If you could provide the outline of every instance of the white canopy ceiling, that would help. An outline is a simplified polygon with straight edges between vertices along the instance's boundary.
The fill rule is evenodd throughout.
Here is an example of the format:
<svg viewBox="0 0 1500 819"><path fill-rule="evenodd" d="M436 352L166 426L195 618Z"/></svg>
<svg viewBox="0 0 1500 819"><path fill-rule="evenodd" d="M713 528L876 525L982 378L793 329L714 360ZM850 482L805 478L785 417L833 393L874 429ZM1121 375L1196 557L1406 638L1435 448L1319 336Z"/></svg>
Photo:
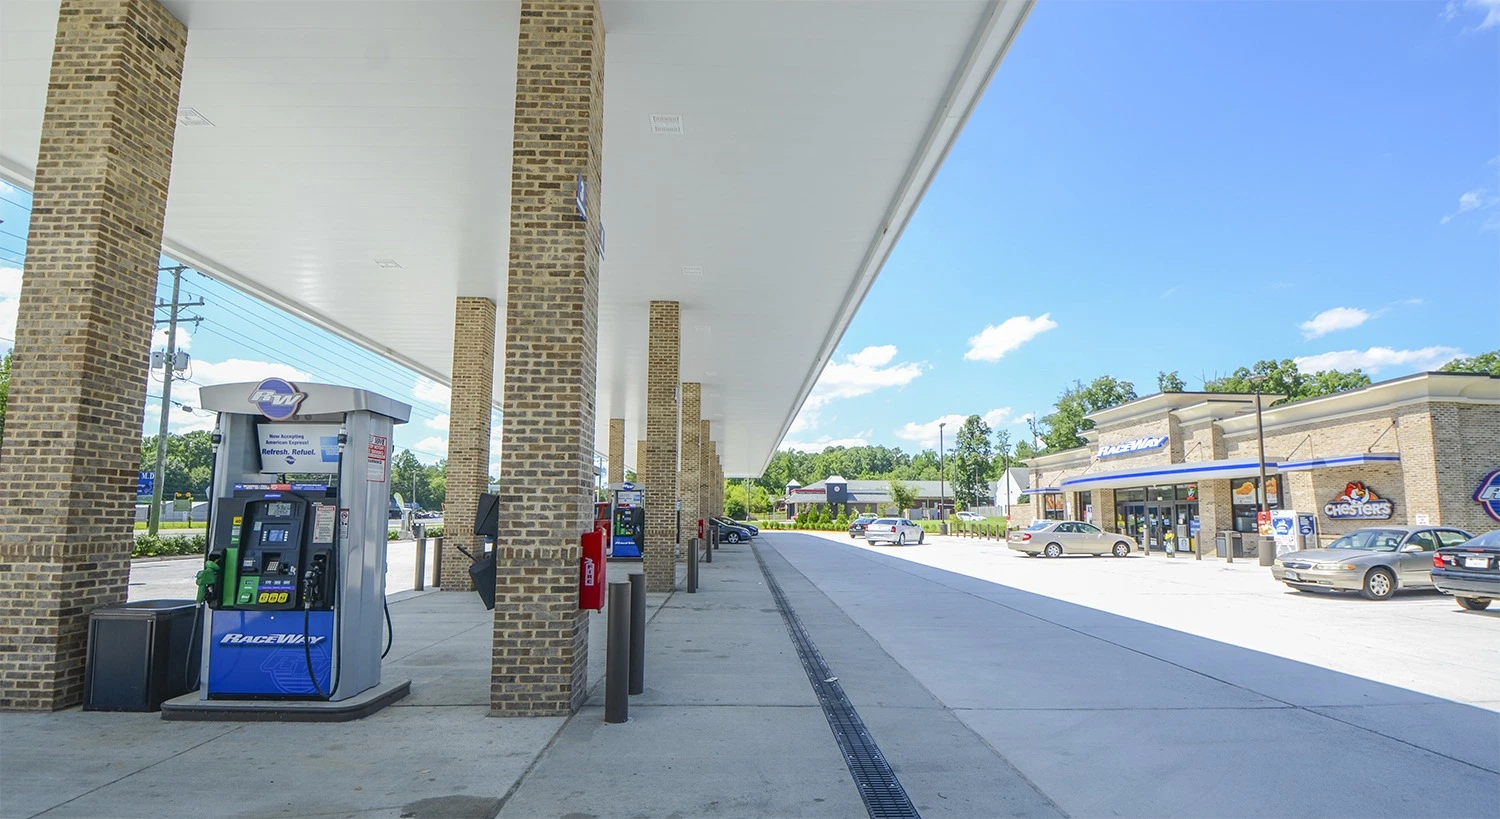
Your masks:
<svg viewBox="0 0 1500 819"><path fill-rule="evenodd" d="M603 447L609 417L625 417L630 442L644 432L646 309L652 299L683 303L682 380L704 382L704 404L729 475L759 473L827 361L915 206L1030 8L1030 0L802 0L798 2L602 0L606 34L604 171L599 212L607 237L601 280L597 441ZM163 0L190 30L181 102L213 125L178 127L165 233L167 253L444 383L450 372L454 297L483 294L504 305L518 2L415 0L351 3L340 0ZM0 173L28 187L34 174L58 0L0 0ZM652 114L679 115L681 134L653 133Z"/></svg>

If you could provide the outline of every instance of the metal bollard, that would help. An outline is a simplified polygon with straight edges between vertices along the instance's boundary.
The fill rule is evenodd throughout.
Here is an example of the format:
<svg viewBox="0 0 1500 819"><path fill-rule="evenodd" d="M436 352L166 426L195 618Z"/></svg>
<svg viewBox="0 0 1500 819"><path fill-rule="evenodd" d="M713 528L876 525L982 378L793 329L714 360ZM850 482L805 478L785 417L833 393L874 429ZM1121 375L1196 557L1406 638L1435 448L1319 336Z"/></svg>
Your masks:
<svg viewBox="0 0 1500 819"><path fill-rule="evenodd" d="M629 694L642 694L644 686L645 631L646 611L646 578L643 572L633 572L628 576L631 590L631 606L629 648L630 661Z"/></svg>
<svg viewBox="0 0 1500 819"><path fill-rule="evenodd" d="M427 541L425 534L418 538L416 542L414 590L421 591L425 589L425 562L426 555Z"/></svg>
<svg viewBox="0 0 1500 819"><path fill-rule="evenodd" d="M438 587L442 587L442 561L444 536L440 535L433 538L434 551L433 560L433 565L434 585Z"/></svg>
<svg viewBox="0 0 1500 819"><path fill-rule="evenodd" d="M709 546L705 545L704 552L704 562L711 563L713 558L713 549ZM716 528L716 526L709 528Z"/></svg>
<svg viewBox="0 0 1500 819"><path fill-rule="evenodd" d="M697 538L689 538L688 544L686 591L691 594L696 593L698 588L699 552L701 541Z"/></svg>
<svg viewBox="0 0 1500 819"><path fill-rule="evenodd" d="M607 605L607 633L605 703L605 722L617 724L628 722L628 684L630 673L629 653L630 631L631 585L627 579L608 582Z"/></svg>

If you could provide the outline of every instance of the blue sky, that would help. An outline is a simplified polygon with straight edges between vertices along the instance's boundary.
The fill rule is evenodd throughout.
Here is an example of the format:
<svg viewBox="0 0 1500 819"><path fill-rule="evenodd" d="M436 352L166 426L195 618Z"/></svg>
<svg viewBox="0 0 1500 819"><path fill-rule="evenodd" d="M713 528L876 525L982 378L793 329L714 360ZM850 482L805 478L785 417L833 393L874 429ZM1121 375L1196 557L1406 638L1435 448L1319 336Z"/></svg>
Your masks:
<svg viewBox="0 0 1500 819"><path fill-rule="evenodd" d="M936 446L938 420L978 413L1021 433L1026 412L1044 414L1069 382L1107 374L1133 381L1140 394L1155 392L1158 370L1179 370L1190 388L1261 358L1305 359L1304 369L1363 367L1376 381L1442 365L1452 357L1500 347L1500 2L1133 3L1049 2L1039 3L839 347L839 352L783 446L817 450L830 443Z"/></svg>
<svg viewBox="0 0 1500 819"><path fill-rule="evenodd" d="M1044 414L1069 382L1109 373L1153 393L1158 370L1179 370L1190 386L1263 358L1304 359L1308 369L1363 367L1377 380L1435 367L1455 356L1500 348L1500 0L1438 2L1045 2L1038 4L783 445L811 450L842 442L935 447L937 422L977 413L1022 435L1025 413ZM173 387L180 404L196 407L196 385L279 376L363 384L414 404L413 422L397 429L396 444L431 462L446 453L448 390L223 285L188 273L183 292L209 303L191 312L208 320L183 335L195 360L190 382ZM16 188L0 187L0 351L11 345L30 197ZM178 409L172 412L173 431L208 428L209 414ZM296 351L304 343L328 350L326 360ZM145 426L154 433L159 417L151 400Z"/></svg>

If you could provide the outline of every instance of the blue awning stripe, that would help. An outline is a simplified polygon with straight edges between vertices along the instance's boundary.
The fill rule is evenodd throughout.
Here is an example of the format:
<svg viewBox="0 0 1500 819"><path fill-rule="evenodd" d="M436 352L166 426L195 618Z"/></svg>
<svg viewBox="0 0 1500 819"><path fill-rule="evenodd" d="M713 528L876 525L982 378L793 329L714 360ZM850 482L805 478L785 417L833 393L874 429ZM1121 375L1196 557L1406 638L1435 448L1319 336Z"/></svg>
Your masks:
<svg viewBox="0 0 1500 819"><path fill-rule="evenodd" d="M1398 463L1402 460L1398 454L1379 454L1366 453L1362 454L1315 459L1284 464L1280 466L1280 471L1303 471L1315 469L1354 465L1361 465L1369 463Z"/></svg>

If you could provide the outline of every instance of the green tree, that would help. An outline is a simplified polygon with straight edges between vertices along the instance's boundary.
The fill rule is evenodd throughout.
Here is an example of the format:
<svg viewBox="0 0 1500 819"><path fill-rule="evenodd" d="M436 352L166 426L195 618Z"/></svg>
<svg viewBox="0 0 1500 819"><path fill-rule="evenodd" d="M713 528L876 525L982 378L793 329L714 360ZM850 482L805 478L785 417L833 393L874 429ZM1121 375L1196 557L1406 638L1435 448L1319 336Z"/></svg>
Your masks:
<svg viewBox="0 0 1500 819"><path fill-rule="evenodd" d="M742 520L748 517L744 487L742 486L737 488L733 487L726 491L723 501L724 514L731 518Z"/></svg>
<svg viewBox="0 0 1500 819"><path fill-rule="evenodd" d="M1500 377L1500 349L1467 358L1458 358L1442 366L1439 371L1448 372L1481 373ZM0 380L0 415L3 415L3 380Z"/></svg>
<svg viewBox="0 0 1500 819"><path fill-rule="evenodd" d="M164 497L170 498L180 493L206 499L212 470L212 453L211 434L206 431L194 431L181 435L168 435L164 475L158 475L157 479L162 485ZM157 436L143 438L140 470L152 472L156 471L157 451Z"/></svg>
<svg viewBox="0 0 1500 819"><path fill-rule="evenodd" d="M990 440L990 428L979 415L970 415L957 432L955 449L952 461L952 472L955 503L961 508L969 508L978 504L979 500L987 495L987 485L991 475L993 450Z"/></svg>
<svg viewBox="0 0 1500 819"><path fill-rule="evenodd" d="M1078 380L1059 397L1053 413L1041 420L1046 429L1040 436L1046 452L1057 452L1081 446L1085 443L1080 433L1095 426L1085 415L1134 400L1137 396L1132 383L1104 375L1085 385Z"/></svg>
<svg viewBox="0 0 1500 819"><path fill-rule="evenodd" d="M0 361L0 445L3 445L6 410L8 403L8 393L12 361L12 354L7 352Z"/></svg>
<svg viewBox="0 0 1500 819"><path fill-rule="evenodd" d="M1259 390L1262 394L1281 395L1271 406L1362 388L1371 384L1370 378L1359 369L1346 372L1333 370L1307 374L1301 372L1295 362L1289 359L1258 361L1253 368L1240 367L1227 376L1209 380L1205 385L1205 391L1248 394Z"/></svg>
<svg viewBox="0 0 1500 819"><path fill-rule="evenodd" d="M912 508L916 501L916 492L909 486L898 480L892 480L889 484L889 493L898 510L898 514L904 514L906 510Z"/></svg>
<svg viewBox="0 0 1500 819"><path fill-rule="evenodd" d="M1185 384L1176 370L1169 372L1159 371L1158 380L1158 387L1160 392L1165 393L1180 393L1185 391Z"/></svg>

